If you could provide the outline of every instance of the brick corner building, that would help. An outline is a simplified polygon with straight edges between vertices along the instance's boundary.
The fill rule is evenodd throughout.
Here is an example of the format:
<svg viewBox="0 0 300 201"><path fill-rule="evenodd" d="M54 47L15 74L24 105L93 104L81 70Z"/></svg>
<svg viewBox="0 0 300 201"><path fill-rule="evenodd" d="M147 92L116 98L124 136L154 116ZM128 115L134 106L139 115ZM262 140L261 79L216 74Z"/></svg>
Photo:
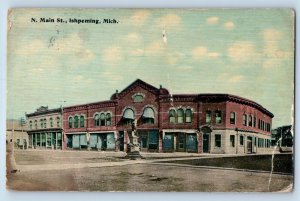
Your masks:
<svg viewBox="0 0 300 201"><path fill-rule="evenodd" d="M63 149L70 149L106 150L119 151L126 151L133 120L137 118L137 133L141 147L141 151L156 152L184 152L207 153L224 153L228 154L245 153L261 153L270 151L271 129L273 114L256 102L238 96L227 94L170 94L168 90L162 87L157 88L143 81L138 79L120 92L116 91L111 97L110 100L86 104L65 107L62 114L63 122Z"/></svg>

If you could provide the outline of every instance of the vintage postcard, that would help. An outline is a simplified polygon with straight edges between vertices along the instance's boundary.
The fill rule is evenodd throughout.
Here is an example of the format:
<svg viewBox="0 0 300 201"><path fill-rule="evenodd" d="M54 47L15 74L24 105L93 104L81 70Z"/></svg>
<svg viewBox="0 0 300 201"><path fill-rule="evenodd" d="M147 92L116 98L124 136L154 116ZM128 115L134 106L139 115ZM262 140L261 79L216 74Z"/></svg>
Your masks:
<svg viewBox="0 0 300 201"><path fill-rule="evenodd" d="M293 153L294 113L294 11L290 9L73 9L19 8L8 10L7 41L8 45L7 86L7 138L6 142L7 160L7 189L21 191L131 191L145 192L149 191L180 192L293 192L294 168Z"/></svg>

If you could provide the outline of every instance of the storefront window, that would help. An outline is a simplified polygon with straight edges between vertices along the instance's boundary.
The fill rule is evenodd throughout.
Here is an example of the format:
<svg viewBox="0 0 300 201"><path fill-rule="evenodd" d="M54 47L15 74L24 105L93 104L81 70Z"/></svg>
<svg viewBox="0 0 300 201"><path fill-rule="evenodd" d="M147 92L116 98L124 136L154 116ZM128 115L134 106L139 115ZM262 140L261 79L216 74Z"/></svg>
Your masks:
<svg viewBox="0 0 300 201"><path fill-rule="evenodd" d="M235 147L235 136L234 135L230 135L230 141L231 147Z"/></svg>
<svg viewBox="0 0 300 201"><path fill-rule="evenodd" d="M219 134L215 134L215 147L221 147L221 135Z"/></svg>

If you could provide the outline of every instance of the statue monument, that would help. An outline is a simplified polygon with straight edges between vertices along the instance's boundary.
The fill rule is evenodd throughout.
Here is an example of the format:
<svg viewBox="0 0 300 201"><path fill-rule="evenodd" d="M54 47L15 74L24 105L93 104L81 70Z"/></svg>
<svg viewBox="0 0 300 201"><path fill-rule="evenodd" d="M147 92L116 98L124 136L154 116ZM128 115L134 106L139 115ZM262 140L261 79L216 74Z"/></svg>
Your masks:
<svg viewBox="0 0 300 201"><path fill-rule="evenodd" d="M129 149L127 153L126 158L133 160L141 159L143 157L140 154L140 144L138 142L138 136L136 135L137 129L137 120L135 119L132 124L132 131L130 137L129 135L130 143L128 145Z"/></svg>

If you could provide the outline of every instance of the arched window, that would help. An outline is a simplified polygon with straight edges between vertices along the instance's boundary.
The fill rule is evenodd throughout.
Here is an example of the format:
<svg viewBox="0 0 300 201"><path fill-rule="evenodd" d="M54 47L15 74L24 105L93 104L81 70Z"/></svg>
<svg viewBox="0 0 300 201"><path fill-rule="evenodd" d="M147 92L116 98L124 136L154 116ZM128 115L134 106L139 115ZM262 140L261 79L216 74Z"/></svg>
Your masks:
<svg viewBox="0 0 300 201"><path fill-rule="evenodd" d="M187 123L191 123L192 121L192 110L190 109L186 109L185 118L185 122Z"/></svg>
<svg viewBox="0 0 300 201"><path fill-rule="evenodd" d="M150 107L146 107L143 112L142 119L144 124L154 124L154 118L155 118L154 114L154 110Z"/></svg>
<svg viewBox="0 0 300 201"><path fill-rule="evenodd" d="M106 125L109 126L111 125L111 115L112 114L108 113L106 115Z"/></svg>
<svg viewBox="0 0 300 201"><path fill-rule="evenodd" d="M102 113L100 115L100 126L105 126L105 115L106 114Z"/></svg>
<svg viewBox="0 0 300 201"><path fill-rule="evenodd" d="M57 117L56 119L57 127L60 127L60 117Z"/></svg>
<svg viewBox="0 0 300 201"><path fill-rule="evenodd" d="M44 120L44 128L48 127L47 126L47 122L45 118Z"/></svg>
<svg viewBox="0 0 300 201"><path fill-rule="evenodd" d="M84 122L85 124L84 120L84 116L82 114L80 117L80 127L84 127Z"/></svg>
<svg viewBox="0 0 300 201"><path fill-rule="evenodd" d="M181 108L177 110L177 122L179 123L183 123L184 116L184 112L183 109L181 109Z"/></svg>
<svg viewBox="0 0 300 201"><path fill-rule="evenodd" d="M53 127L53 118L51 116L50 121L50 127Z"/></svg>
<svg viewBox="0 0 300 201"><path fill-rule="evenodd" d="M94 119L94 125L96 126L100 126L100 121L99 114L95 114Z"/></svg>
<svg viewBox="0 0 300 201"><path fill-rule="evenodd" d="M246 126L247 126L247 115L245 114L243 114L243 125Z"/></svg>
<svg viewBox="0 0 300 201"><path fill-rule="evenodd" d="M132 109L128 108L124 111L123 116L123 118L124 124L129 125L131 125L134 120L135 116L134 111Z"/></svg>
<svg viewBox="0 0 300 201"><path fill-rule="evenodd" d="M249 115L249 121L248 125L252 127L253 124L252 119L252 115Z"/></svg>
<svg viewBox="0 0 300 201"><path fill-rule="evenodd" d="M79 126L79 118L80 117L76 116L74 118L74 128L78 128Z"/></svg>
<svg viewBox="0 0 300 201"><path fill-rule="evenodd" d="M175 123L176 121L176 113L174 109L171 109L169 112L169 123Z"/></svg>
<svg viewBox="0 0 300 201"><path fill-rule="evenodd" d="M69 117L69 128L73 128L73 117Z"/></svg>
<svg viewBox="0 0 300 201"><path fill-rule="evenodd" d="M37 120L34 121L35 127L36 130L38 126Z"/></svg>

